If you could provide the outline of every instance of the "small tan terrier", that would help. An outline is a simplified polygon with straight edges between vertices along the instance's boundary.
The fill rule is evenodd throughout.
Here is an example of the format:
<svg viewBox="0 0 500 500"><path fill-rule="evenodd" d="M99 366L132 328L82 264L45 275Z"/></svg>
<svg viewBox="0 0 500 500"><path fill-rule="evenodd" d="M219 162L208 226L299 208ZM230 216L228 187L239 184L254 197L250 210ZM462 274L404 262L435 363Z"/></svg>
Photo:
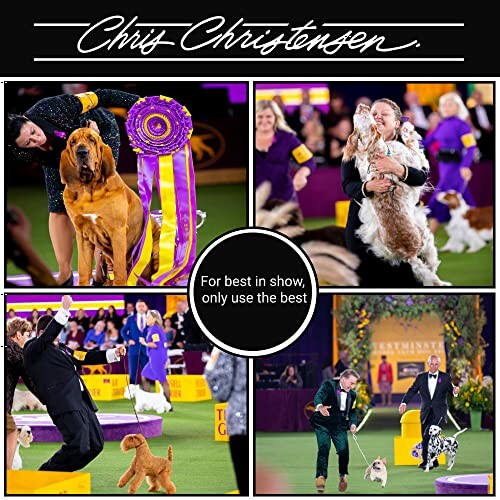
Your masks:
<svg viewBox="0 0 500 500"><path fill-rule="evenodd" d="M135 474L135 476L129 486L128 493L135 494L143 482L145 478L150 486L147 492L152 492L159 491L162 486L168 494L173 494L177 491L174 484L170 479L172 469L173 455L172 446L168 445L168 458L161 457L152 455L146 440L142 434L128 434L122 439L120 447L124 453L135 448L136 452L135 456L129 468L121 477L117 485L120 488L124 487Z"/></svg>

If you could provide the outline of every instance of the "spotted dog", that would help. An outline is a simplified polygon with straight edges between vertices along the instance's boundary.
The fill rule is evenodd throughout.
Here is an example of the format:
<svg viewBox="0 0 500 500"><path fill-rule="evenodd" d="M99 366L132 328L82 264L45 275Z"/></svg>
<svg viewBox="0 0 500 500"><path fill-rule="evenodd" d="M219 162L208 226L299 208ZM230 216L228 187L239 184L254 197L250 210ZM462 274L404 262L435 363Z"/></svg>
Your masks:
<svg viewBox="0 0 500 500"><path fill-rule="evenodd" d="M447 470L451 470L454 464L456 454L459 444L456 437L467 430L467 428L460 430L451 437L447 437L441 436L441 428L436 425L430 425L429 432L430 438L428 446L428 454L427 463L424 471L428 473L432 464L443 452L448 458L448 465Z"/></svg>

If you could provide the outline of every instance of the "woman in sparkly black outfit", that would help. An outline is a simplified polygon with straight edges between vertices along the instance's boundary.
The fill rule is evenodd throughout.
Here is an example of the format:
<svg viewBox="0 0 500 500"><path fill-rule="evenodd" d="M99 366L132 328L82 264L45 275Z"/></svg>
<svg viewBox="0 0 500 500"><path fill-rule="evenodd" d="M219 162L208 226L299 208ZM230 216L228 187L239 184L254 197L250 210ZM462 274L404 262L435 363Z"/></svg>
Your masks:
<svg viewBox="0 0 500 500"><path fill-rule="evenodd" d="M104 142L110 146L117 163L120 143L119 129L113 113L103 107L124 107L128 109L138 100L139 96L116 90L100 89L93 92L73 95L66 94L42 99L22 115L8 115L7 139L9 158L15 161L39 163L43 168L48 197L49 217L49 232L59 269L58 283L64 286L71 286L73 282L71 265L75 230L66 212L62 196L64 186L61 182L59 168L61 154L66 146L66 139L76 129L87 126L99 132Z"/></svg>

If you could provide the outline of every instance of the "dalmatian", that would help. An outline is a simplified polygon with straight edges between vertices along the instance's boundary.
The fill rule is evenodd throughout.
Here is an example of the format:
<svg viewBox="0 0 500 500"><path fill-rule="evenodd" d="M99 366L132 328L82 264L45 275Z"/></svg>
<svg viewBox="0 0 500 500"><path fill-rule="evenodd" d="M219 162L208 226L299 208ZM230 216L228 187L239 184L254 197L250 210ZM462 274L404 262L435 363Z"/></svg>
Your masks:
<svg viewBox="0 0 500 500"><path fill-rule="evenodd" d="M456 437L467 430L467 428L462 429L456 433L451 437L447 437L441 436L442 429L437 425L431 425L429 429L429 434L430 438L428 446L428 454L427 463L424 471L429 472L430 467L434 461L438 458L441 453L444 453L448 458L448 465L447 470L451 470L454 464L456 454L459 444Z"/></svg>

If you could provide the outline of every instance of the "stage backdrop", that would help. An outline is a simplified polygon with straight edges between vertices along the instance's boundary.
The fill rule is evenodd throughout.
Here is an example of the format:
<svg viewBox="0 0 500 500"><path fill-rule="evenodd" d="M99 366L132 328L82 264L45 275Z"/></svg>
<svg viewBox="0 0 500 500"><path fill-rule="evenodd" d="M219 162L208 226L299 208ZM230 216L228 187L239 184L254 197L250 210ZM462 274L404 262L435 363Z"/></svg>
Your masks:
<svg viewBox="0 0 500 500"><path fill-rule="evenodd" d="M392 364L393 381L392 393L405 393L412 383L417 374L427 369L427 360L430 354L438 354L441 359L441 370L446 368L446 357L442 335L443 327L438 318L427 314L417 321L407 321L399 318L391 317L377 321L373 325L373 348L370 358L371 376L374 392L379 393L377 381L378 366L381 361L381 356L385 354L388 362Z"/></svg>

